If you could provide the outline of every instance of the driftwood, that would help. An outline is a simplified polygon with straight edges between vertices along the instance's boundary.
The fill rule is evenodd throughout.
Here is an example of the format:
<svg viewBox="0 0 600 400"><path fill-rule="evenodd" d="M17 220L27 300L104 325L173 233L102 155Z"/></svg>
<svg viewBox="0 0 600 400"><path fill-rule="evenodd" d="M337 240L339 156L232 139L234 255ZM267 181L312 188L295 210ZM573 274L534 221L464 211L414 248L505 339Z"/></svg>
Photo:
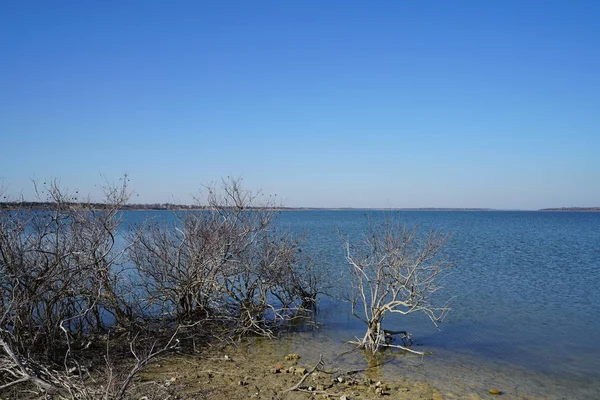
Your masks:
<svg viewBox="0 0 600 400"><path fill-rule="evenodd" d="M424 356L426 353L410 349L410 348L404 346L388 344L385 344L382 346L396 348L415 354L419 355ZM363 343L358 341L348 341L347 343L356 345L360 347L363 346Z"/></svg>
<svg viewBox="0 0 600 400"><path fill-rule="evenodd" d="M297 384L290 388L285 390L283 393L287 393L292 391L299 390L300 387L309 376L314 373L317 369L323 365L323 359L321 354L319 360L317 363L310 371L305 374Z"/></svg>
<svg viewBox="0 0 600 400"><path fill-rule="evenodd" d="M388 344L387 347L397 348L415 354L423 356L427 353L424 352L416 351L404 346Z"/></svg>

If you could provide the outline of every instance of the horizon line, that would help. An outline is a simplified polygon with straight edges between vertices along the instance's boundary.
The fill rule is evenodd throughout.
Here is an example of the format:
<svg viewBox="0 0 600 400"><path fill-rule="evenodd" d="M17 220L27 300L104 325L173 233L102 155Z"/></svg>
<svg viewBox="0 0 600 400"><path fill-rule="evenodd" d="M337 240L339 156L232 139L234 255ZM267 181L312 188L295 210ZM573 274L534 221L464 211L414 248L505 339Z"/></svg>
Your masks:
<svg viewBox="0 0 600 400"><path fill-rule="evenodd" d="M278 206L268 207L254 206L247 209L270 209L286 211L300 211L304 210L309 211L327 210L332 211L354 210L359 211L575 211L600 212L600 206L585 207L581 206L557 207L533 208L529 209L525 208L502 208L480 207L316 207L294 206ZM198 205L169 203L133 203L125 204L119 208L123 210L145 210L149 211L176 210L185 210L204 209L209 207ZM29 207L41 207L56 204L54 202L24 201L16 201L0 202L0 208L7 208L11 209ZM89 205L96 206L100 206L106 204L101 202L88 202ZM85 202L68 202L65 204L86 204Z"/></svg>

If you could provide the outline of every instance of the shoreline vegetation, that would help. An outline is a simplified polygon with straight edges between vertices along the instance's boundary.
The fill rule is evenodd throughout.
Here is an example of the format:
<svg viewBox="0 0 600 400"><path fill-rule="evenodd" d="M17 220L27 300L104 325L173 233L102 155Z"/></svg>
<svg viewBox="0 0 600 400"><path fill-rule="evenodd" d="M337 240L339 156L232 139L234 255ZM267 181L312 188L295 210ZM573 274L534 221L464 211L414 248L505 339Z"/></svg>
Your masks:
<svg viewBox="0 0 600 400"><path fill-rule="evenodd" d="M361 275L373 275L368 257L385 254L391 268L377 268L384 291L388 289L393 303L378 305L366 294L362 278L334 282L291 232L271 227L277 212L286 208L243 188L239 179L224 179L220 186L207 187L206 203L193 207L170 204L144 206L143 210L179 208L174 225L145 220L121 232L122 214L118 211L140 209L140 205L127 205L130 195L125 175L121 184L104 186L105 201L98 203L62 191L57 180L35 187L40 199L35 202L2 203L0 210L0 395L15 398L125 399L132 398L191 398L176 392L157 393L165 387L174 388L185 378L174 374L181 366L170 368L168 381L142 381L152 365L183 355L199 355L198 364L211 361L210 349L240 347L245 340L275 339L289 332L315 327L320 297L332 296L334 284L349 284L363 294L358 298L345 299L352 302L352 314L365 322L366 338L351 350L364 352L368 367L362 362L359 370L345 371L343 376L329 370L331 363L319 357L308 365L296 366L301 355L291 352L267 360L259 372L247 357L245 375L237 377L241 365L232 364L233 356L224 354L225 370L210 365L193 372L195 386L208 367L207 380L217 375L226 377L227 386L222 379L212 392L204 393L204 383L193 398L240 398L239 391L227 394L224 387L253 388L241 397L262 397L260 385L268 389L266 398L312 398L315 394L345 398L355 397L354 393L369 390L381 397L395 388L357 376L378 364L379 348L385 345L423 356L421 352L393 345L380 324L385 312L424 312L435 322L444 310L429 303L430 295L438 289L436 277L451 266L435 256L446 240L433 232L421 241L416 239L416 231L387 221L384 227L371 227L368 234L373 246L360 247L346 239L348 261ZM284 386L273 386L254 374L277 375L283 372L289 376ZM382 297L377 288L371 295Z"/></svg>
<svg viewBox="0 0 600 400"><path fill-rule="evenodd" d="M389 208L331 207L291 207L278 206L274 207L249 207L248 210L262 210L267 209L273 211L354 211L358 210L373 211L528 211L551 212L600 212L600 207L563 207L545 208L534 210L484 208L470 207L411 207ZM200 210L207 210L211 207L194 205L165 203L133 203L120 205L119 210L126 211L177 211ZM13 201L11 202L0 202L0 209L11 210L55 210L58 204L51 202L19 201ZM101 210L107 208L107 204L98 202L89 202L88 208ZM60 204L61 207L70 207L82 204L79 202L65 202Z"/></svg>

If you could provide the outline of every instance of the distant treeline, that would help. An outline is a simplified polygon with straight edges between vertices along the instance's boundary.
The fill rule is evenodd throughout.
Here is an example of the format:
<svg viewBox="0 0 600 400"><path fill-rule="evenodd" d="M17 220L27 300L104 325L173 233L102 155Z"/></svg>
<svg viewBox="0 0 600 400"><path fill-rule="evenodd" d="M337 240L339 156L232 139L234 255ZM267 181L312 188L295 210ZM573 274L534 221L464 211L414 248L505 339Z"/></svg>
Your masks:
<svg viewBox="0 0 600 400"><path fill-rule="evenodd" d="M165 203L156 203L154 204L125 204L118 207L121 210L198 210L209 209L205 206L191 205ZM52 202L34 202L20 201L18 202L0 202L0 209L19 210L25 209L30 210L57 210L57 204ZM80 206L85 203L86 208L102 210L110 206L105 203L96 203L66 202L62 202L58 207L62 209L67 209L71 207ZM305 209L303 208L274 207L269 209L285 210L300 209ZM249 207L246 209L259 209L259 207Z"/></svg>
<svg viewBox="0 0 600 400"><path fill-rule="evenodd" d="M541 209L538 211L554 211L575 212L600 212L600 207L562 207L558 208L547 208Z"/></svg>
<svg viewBox="0 0 600 400"><path fill-rule="evenodd" d="M203 209L204 207L197 206L166 203L160 204L124 204L119 206L119 209L126 210L160 210ZM20 209L41 210L56 209L57 205L52 202L36 202L20 201L18 202L0 202L0 209ZM109 205L105 203L86 203L86 206L97 209L106 209ZM67 208L79 205L83 203L69 202L64 202L59 205L63 208Z"/></svg>
<svg viewBox="0 0 600 400"><path fill-rule="evenodd" d="M271 209L284 210L375 210L398 211L492 211L495 209L485 208L436 208L432 207L414 208L374 208L376 209L346 207L336 208L300 207L274 207ZM150 204L123 204L118 207L122 210L199 210L206 209L206 206L166 203L154 203ZM52 202L42 202L18 201L16 202L0 202L0 209L8 209L17 210L21 209L36 210L56 210L57 205ZM546 208L540 209L537 211L544 211L581 212L600 212L600 207L561 207L557 208ZM107 209L107 203L86 203L86 207L98 209ZM83 203L71 202L62 202L59 206L66 208L80 205Z"/></svg>
<svg viewBox="0 0 600 400"><path fill-rule="evenodd" d="M494 209L486 208L435 208L431 207L415 208L363 208L343 207L335 208L303 207L288 207L278 206L270 209L285 210L372 210L393 211L491 211ZM150 204L124 204L118 207L122 210L199 210L206 209L206 206L167 203L154 203ZM54 202L46 202L16 201L14 202L0 202L0 209L10 209L17 210L21 209L36 210L47 210L49 209L56 210L57 206ZM107 209L107 203L95 203L85 203L87 207L98 209ZM66 208L84 204L76 202L61 202L60 207ZM600 211L600 207L598 209L592 211Z"/></svg>

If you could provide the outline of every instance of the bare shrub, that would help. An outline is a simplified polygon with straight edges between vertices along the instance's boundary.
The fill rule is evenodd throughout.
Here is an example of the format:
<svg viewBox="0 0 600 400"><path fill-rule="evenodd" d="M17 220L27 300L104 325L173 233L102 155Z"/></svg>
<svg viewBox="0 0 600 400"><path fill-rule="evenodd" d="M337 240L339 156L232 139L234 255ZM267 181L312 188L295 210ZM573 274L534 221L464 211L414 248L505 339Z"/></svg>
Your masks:
<svg viewBox="0 0 600 400"><path fill-rule="evenodd" d="M432 304L433 295L440 287L440 279L451 266L445 259L440 256L440 251L450 237L436 232L420 235L417 228L409 229L388 219L382 226L369 229L364 237L364 242L353 246L348 239L343 239L346 247L346 258L350 268L352 291L350 298L353 315L365 323L367 327L365 335L357 344L371 353L377 352L381 346L385 344L386 332L381 325L387 314L394 313L405 315L417 312L425 313L436 325L449 309L445 306L436 306Z"/></svg>
<svg viewBox="0 0 600 400"><path fill-rule="evenodd" d="M270 336L297 317L300 311L314 311L320 288L318 274L300 251L300 243L289 234L276 229L273 221L278 212L272 200L243 189L240 180L224 180L220 187L208 186L201 209L178 213L173 225L149 221L126 233L121 226L121 210L129 197L126 175L119 184L105 184L103 201L98 203L64 191L56 180L36 187L39 199L34 208L16 204L0 210L0 389L17 395L29 390L79 399L120 399L125 397L138 373L156 356L179 348L182 331L193 342L202 333L211 337L256 334Z"/></svg>
<svg viewBox="0 0 600 400"><path fill-rule="evenodd" d="M298 244L287 235L276 231L272 223L277 213L276 205L269 197L264 201L260 194L244 190L239 179L227 179L219 186L206 186L206 197L198 202L202 210L181 212L173 226L155 223L142 228L139 239L130 251L132 261L138 270L148 304L147 309L157 314L170 316L174 320L188 323L192 322L217 323L227 327L233 333L239 335L249 334L272 335L273 329L293 317L304 304L300 289L305 290L305 297L311 295L310 286L306 286L298 273Z"/></svg>
<svg viewBox="0 0 600 400"><path fill-rule="evenodd" d="M137 318L129 301L130 289L123 285L121 280L123 254L127 246L116 246L117 232L120 222L119 210L128 199L127 180L125 175L119 185L107 184L103 187L105 198L101 203L95 203L64 191L57 180L36 187L40 206L36 209L15 206L11 209L0 209L0 388L5 390L21 384L29 383L48 393L56 393L73 398L98 398L98 388L109 397L124 390L113 391L101 383L93 390L84 379L91 364L98 368L98 361L103 359L102 336L116 329L125 329L129 332L134 332L132 324ZM137 335L126 343L137 344Z"/></svg>

